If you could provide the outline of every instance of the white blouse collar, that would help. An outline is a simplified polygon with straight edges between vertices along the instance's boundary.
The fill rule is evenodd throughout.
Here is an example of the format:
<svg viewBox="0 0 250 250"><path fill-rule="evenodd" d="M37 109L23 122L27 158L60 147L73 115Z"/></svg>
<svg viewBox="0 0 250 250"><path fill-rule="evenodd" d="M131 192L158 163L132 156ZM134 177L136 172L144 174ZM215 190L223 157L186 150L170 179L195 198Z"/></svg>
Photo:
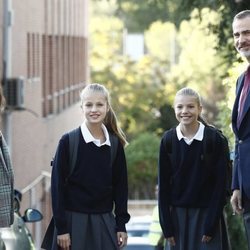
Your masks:
<svg viewBox="0 0 250 250"><path fill-rule="evenodd" d="M179 141L183 138L185 142L189 145L194 141L192 140L195 140L202 141L204 136L204 129L205 127L203 123L199 122L199 127L197 132L194 136L193 138L189 139L183 135L180 128L180 124L176 127L176 131L177 135Z"/></svg>
<svg viewBox="0 0 250 250"><path fill-rule="evenodd" d="M88 143L92 142L97 146L99 147L105 145L111 146L110 140L109 138L109 134L107 130L107 129L103 123L101 126L103 131L106 139L102 144L99 139L94 138L90 131L89 130L85 122L83 122L81 126L81 132L86 143Z"/></svg>

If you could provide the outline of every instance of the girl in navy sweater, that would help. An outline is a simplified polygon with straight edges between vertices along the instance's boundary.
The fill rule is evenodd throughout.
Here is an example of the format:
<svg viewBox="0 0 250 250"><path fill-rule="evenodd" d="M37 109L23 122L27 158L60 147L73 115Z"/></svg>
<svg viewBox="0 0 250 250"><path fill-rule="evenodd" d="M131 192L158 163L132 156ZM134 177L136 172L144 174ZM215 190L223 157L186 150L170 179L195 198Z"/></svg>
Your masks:
<svg viewBox="0 0 250 250"><path fill-rule="evenodd" d="M69 167L69 138L68 134L63 135L59 143L54 161L52 173L52 200L53 216L55 224L55 229L54 240L52 249L77 250L115 250L121 248L126 245L127 237L125 225L128 221L130 217L127 211L128 190L127 177L127 169L124 148L127 142L122 131L117 124L117 120L110 103L110 97L107 90L103 85L97 84L89 84L83 90L80 95L81 99L81 105L84 117L84 122L79 128L79 142L76 163L73 172L65 184L65 174ZM118 137L118 144L113 163L111 157L111 142L109 132Z"/></svg>
<svg viewBox="0 0 250 250"><path fill-rule="evenodd" d="M223 207L225 203L225 187L227 162L223 147L223 141L221 136L217 130L207 126L200 122L200 116L202 109L200 97L195 91L189 88L184 88L177 92L174 103L175 114L179 124L176 128L166 131L161 141L159 159L159 206L160 222L164 235L167 240L167 244L166 249L177 250L225 250L229 249L227 234L223 218ZM212 129L216 143L214 143L216 148L212 149L212 162L205 161L204 142L204 136L207 136L206 129Z"/></svg>

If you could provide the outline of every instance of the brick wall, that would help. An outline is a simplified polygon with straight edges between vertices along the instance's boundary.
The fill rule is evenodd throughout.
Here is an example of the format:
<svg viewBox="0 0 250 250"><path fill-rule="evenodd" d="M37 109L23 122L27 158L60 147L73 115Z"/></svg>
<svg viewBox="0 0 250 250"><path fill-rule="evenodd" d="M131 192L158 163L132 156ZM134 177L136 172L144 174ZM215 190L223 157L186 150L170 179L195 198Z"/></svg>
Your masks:
<svg viewBox="0 0 250 250"><path fill-rule="evenodd" d="M87 22L88 0L34 0L12 0L12 7L14 15L13 24L11 28L11 77L24 77L24 111L13 111L10 115L10 138L11 154L14 168L16 188L23 190L44 171L51 172L50 161L55 152L58 141L63 133L79 125L82 121L79 99L79 92L88 81L88 62L87 58L88 52ZM30 204L30 198L29 193L24 193L23 210L29 205L36 206L44 197L41 184L40 189L35 192L35 204ZM2 5L3 1L0 1L0 26L2 30ZM0 36L0 58L2 58L2 31ZM45 214L44 225L48 220L49 214ZM2 77L2 60L0 66L0 72Z"/></svg>
<svg viewBox="0 0 250 250"><path fill-rule="evenodd" d="M12 155L16 176L16 183L17 187L22 188L28 184L42 170L50 170L48 166L48 161L54 152L56 144L61 134L71 128L79 124L82 119L78 103L79 97L78 92L88 80L87 69L87 38L83 23L86 12L86 0L63 1L53 0L13 0L14 22L12 28L12 64L11 69L13 77L23 76L25 80L24 91L25 108L29 111L18 111L12 112L12 121L11 125L12 139ZM18 175L26 171L27 175L21 178ZM36 114L38 116L33 115L29 110Z"/></svg>

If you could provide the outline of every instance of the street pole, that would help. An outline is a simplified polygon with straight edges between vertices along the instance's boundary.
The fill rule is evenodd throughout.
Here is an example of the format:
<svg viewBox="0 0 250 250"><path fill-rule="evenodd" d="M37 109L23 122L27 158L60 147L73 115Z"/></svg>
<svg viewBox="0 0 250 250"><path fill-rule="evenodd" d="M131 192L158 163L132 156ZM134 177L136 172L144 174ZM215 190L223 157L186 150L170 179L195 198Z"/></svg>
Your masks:
<svg viewBox="0 0 250 250"><path fill-rule="evenodd" d="M12 18L12 0L4 0L3 3L3 91L4 95L6 93L7 81L11 76L11 70L12 62L11 64L12 48L12 38L11 34ZM11 141L12 143L11 136L11 111L9 110L5 110L2 115L2 123L3 129L2 131L5 139L9 147L10 155L11 153Z"/></svg>

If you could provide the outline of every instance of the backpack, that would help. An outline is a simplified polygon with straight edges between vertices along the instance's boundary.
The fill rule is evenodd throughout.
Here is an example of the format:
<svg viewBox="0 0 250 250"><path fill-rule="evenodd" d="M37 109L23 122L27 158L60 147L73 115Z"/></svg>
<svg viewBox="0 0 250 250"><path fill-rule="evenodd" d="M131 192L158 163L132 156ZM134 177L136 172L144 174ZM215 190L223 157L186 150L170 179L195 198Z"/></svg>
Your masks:
<svg viewBox="0 0 250 250"><path fill-rule="evenodd" d="M213 153L215 152L216 146L216 136L218 133L222 140L223 144L223 149L226 159L227 163L226 176L225 191L226 189L226 198L227 198L231 197L232 193L231 189L232 177L232 161L230 158L230 152L227 138L223 135L222 131L214 127L209 125L205 125L204 134L203 150L204 154L204 161L208 163L212 161ZM176 135L176 130L175 128L171 128L168 132L169 136L165 136L165 143L168 153L176 152L175 148L176 144L174 142L174 138Z"/></svg>
<svg viewBox="0 0 250 250"><path fill-rule="evenodd" d="M81 130L78 128L77 128L73 130L69 132L68 131L69 139L69 168L68 173L65 179L65 183L67 183L69 179L72 174L75 167L77 157L77 153L78 149L79 141ZM109 133L109 135L111 146L111 164L113 165L114 162L116 157L118 145L118 139L113 133ZM53 166L54 158L51 161L51 166Z"/></svg>

